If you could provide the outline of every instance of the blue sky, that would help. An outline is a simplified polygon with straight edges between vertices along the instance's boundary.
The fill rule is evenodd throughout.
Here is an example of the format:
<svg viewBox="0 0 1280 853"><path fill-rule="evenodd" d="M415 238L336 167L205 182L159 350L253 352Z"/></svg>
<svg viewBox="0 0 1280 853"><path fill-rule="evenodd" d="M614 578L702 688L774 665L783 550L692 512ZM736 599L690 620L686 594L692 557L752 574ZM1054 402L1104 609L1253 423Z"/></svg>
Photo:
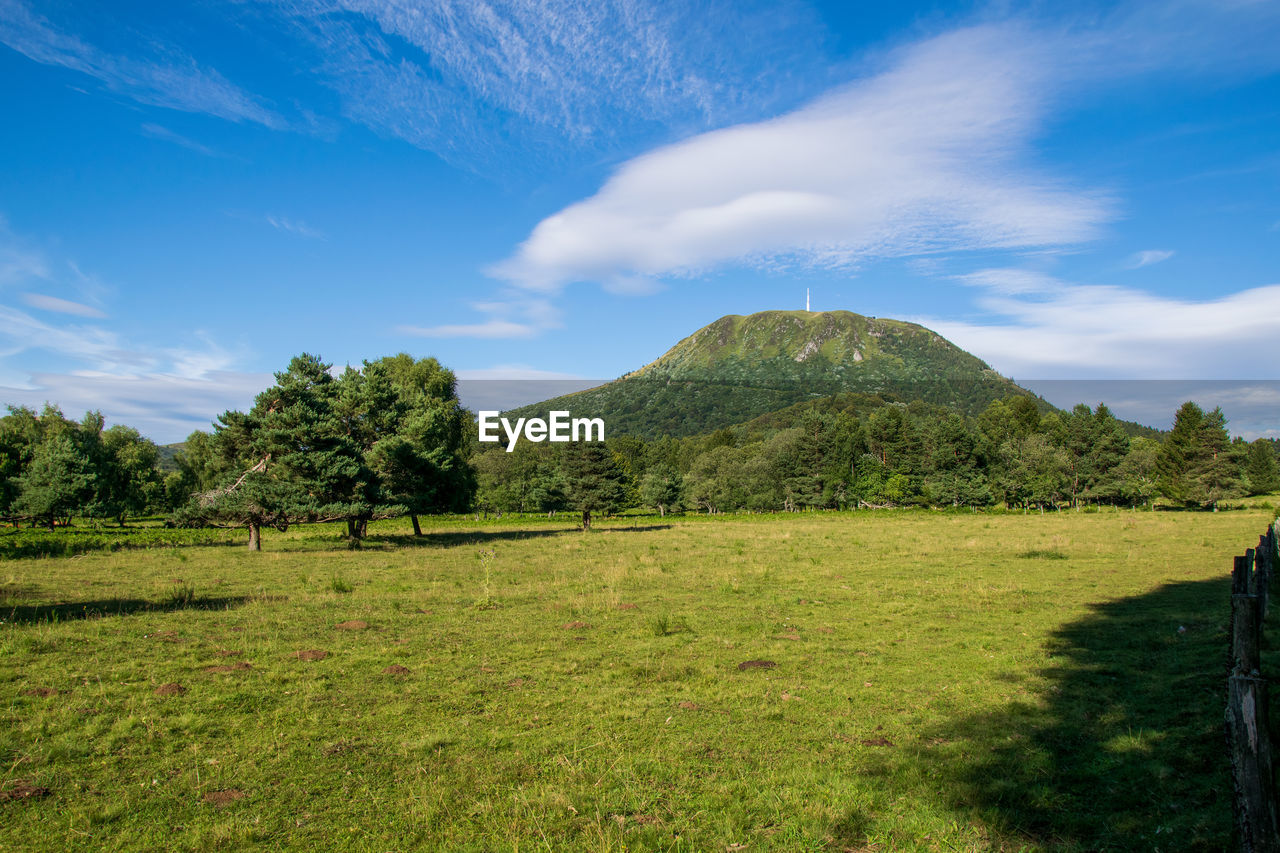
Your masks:
<svg viewBox="0 0 1280 853"><path fill-rule="evenodd" d="M0 2L0 399L9 403L59 402L70 415L93 407L162 441L177 441L227 407L244 407L293 354L308 350L340 365L401 351L437 357L464 377L615 377L646 363L683 336L724 314L803 306L807 287L815 307L921 321L1016 379L1280 379L1280 3L1263 0L1055 4L878 4L779 2L268 0L196 4ZM1262 386L1261 411L1280 412L1280 384ZM1246 434L1280 433L1255 413Z"/></svg>

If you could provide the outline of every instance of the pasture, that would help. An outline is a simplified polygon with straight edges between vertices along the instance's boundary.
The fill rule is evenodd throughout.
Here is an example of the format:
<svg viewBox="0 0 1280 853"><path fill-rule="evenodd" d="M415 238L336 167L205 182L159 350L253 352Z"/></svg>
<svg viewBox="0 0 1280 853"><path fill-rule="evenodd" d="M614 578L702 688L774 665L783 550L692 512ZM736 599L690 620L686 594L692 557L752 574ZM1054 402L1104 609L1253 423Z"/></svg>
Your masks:
<svg viewBox="0 0 1280 853"><path fill-rule="evenodd" d="M566 520L441 520L415 540L404 521L374 524L364 550L343 550L336 527L266 533L263 553L211 544L0 561L0 847L11 849L670 850L1223 850L1230 836L1230 790L1222 733L1231 555L1254 543L1271 516L1262 509L1214 513L951 514L923 511L614 519L583 535Z"/></svg>

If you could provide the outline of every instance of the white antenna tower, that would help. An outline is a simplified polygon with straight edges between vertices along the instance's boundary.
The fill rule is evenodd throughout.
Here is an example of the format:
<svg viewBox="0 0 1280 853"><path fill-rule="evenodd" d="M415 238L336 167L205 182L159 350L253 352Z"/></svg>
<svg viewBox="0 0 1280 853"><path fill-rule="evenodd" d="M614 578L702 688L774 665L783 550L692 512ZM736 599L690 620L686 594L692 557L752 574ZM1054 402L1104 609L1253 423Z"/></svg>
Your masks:
<svg viewBox="0 0 1280 853"><path fill-rule="evenodd" d="M810 293L809 288L806 288L806 312L811 312L810 305Z"/></svg>

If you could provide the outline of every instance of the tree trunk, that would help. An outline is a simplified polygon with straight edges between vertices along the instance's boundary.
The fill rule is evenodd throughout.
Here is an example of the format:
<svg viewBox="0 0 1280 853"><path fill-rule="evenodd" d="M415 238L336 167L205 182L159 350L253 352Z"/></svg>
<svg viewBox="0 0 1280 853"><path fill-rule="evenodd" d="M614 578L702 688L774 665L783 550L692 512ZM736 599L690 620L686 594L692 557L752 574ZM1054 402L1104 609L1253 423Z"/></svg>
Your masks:
<svg viewBox="0 0 1280 853"><path fill-rule="evenodd" d="M591 521L591 511L587 509L582 510L582 525L584 531L590 529Z"/></svg>
<svg viewBox="0 0 1280 853"><path fill-rule="evenodd" d="M363 518L358 520L357 525L357 531L358 537L362 539L366 537L367 531L368 519Z"/></svg>
<svg viewBox="0 0 1280 853"><path fill-rule="evenodd" d="M257 521L248 523L249 535L248 549L251 551L261 551L261 534L260 525Z"/></svg>
<svg viewBox="0 0 1280 853"><path fill-rule="evenodd" d="M665 518L665 509L664 505L660 504L659 503L658 507L660 514L660 518Z"/></svg>
<svg viewBox="0 0 1280 853"><path fill-rule="evenodd" d="M418 516L412 513L411 518L414 535L415 537L419 537L423 535L420 525Z"/></svg>
<svg viewBox="0 0 1280 853"><path fill-rule="evenodd" d="M47 524L48 530L51 532L55 531L56 522L52 514L48 517Z"/></svg>

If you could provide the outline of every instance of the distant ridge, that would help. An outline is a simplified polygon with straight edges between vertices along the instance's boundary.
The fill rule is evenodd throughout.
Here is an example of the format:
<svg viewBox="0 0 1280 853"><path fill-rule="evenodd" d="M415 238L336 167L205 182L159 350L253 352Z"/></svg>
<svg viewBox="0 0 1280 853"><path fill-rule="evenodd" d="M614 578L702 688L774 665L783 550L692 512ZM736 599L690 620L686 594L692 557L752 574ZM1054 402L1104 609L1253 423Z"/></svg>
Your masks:
<svg viewBox="0 0 1280 853"><path fill-rule="evenodd" d="M984 362L923 326L898 320L869 317L847 311L769 311L748 315L727 315L687 336L650 364L605 385L517 409L513 414L530 416L561 408L578 415L605 417L611 435L630 434L648 438L691 435L742 422L806 400L849 392L903 402L922 400L975 415L993 401L1013 395L1036 396L995 372Z"/></svg>

